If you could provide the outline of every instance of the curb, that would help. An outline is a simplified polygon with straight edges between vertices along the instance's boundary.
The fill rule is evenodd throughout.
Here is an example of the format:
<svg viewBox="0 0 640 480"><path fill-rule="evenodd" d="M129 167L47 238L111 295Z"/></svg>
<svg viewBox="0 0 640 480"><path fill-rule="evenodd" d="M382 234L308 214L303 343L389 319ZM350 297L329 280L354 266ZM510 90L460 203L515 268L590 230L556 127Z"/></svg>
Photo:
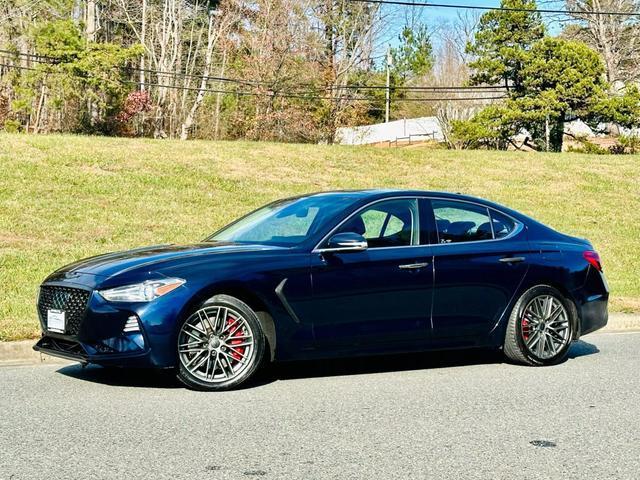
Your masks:
<svg viewBox="0 0 640 480"><path fill-rule="evenodd" d="M33 346L37 340L22 340L24 341L0 342L0 367L5 366L33 365L40 364L52 364L63 365L73 363L72 361L50 356L33 350ZM640 314L611 313L606 327L596 332L599 333L629 331L640 331Z"/></svg>
<svg viewBox="0 0 640 480"><path fill-rule="evenodd" d="M0 367L5 366L31 365L40 364L68 364L73 362L64 359L43 354L32 349L37 340L21 340L23 341L4 342L0 342Z"/></svg>
<svg viewBox="0 0 640 480"><path fill-rule="evenodd" d="M610 313L608 323L603 329L599 330L599 332L612 332L640 330L640 314L620 313Z"/></svg>

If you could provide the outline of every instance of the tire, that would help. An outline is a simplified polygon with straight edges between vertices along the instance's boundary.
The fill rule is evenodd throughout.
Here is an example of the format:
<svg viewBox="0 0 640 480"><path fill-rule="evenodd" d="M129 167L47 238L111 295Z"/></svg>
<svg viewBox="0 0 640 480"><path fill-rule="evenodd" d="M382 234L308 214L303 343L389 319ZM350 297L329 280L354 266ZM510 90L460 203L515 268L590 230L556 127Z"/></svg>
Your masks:
<svg viewBox="0 0 640 480"><path fill-rule="evenodd" d="M176 348L177 356L177 378L190 389L205 391L223 391L235 388L248 381L255 373L264 357L266 343L265 336L256 313L245 303L234 297L226 295L216 295L198 306L181 324L178 332Z"/></svg>
<svg viewBox="0 0 640 480"><path fill-rule="evenodd" d="M556 289L546 285L539 285L531 288L522 294L516 303L511 313L507 326L504 343L504 353L508 359L516 363L534 366L554 365L565 360L573 338L575 321L573 304Z"/></svg>

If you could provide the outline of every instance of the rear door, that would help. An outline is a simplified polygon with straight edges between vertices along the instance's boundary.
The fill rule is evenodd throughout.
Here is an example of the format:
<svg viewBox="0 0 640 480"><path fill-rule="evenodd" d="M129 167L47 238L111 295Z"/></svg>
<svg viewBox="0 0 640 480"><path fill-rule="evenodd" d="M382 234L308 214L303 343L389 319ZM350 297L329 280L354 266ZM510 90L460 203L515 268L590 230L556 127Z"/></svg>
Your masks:
<svg viewBox="0 0 640 480"><path fill-rule="evenodd" d="M435 342L461 341L472 345L485 339L505 312L528 269L527 256L530 250L523 225L505 214L482 205L469 202L446 199L431 199L429 203L434 217L435 232L432 238L434 266L434 294L432 316L432 333Z"/></svg>

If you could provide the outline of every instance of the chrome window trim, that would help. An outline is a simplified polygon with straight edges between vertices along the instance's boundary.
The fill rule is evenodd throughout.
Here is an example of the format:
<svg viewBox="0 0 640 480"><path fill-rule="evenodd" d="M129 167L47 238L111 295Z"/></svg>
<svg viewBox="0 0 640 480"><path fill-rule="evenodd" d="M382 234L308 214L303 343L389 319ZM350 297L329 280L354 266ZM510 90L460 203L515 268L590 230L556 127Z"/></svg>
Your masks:
<svg viewBox="0 0 640 480"><path fill-rule="evenodd" d="M498 209L481 203L468 200L457 199L435 196L395 196L375 200L357 209L331 229L315 246L310 253L322 253L323 249L319 248L333 233L354 216L363 210L377 203L388 200L411 199L439 200L466 203L479 206L488 209L489 211L493 210L511 219L514 223L515 227L507 236L497 239L470 241L450 243L421 244L404 246L374 247L375 250L408 248L431 247L441 247L446 246L474 244L492 242L498 242L510 239L520 233L524 228L524 224L512 216ZM437 236L437 227L434 216L433 220ZM420 216L420 206L418 201L418 216ZM430 212L433 214L433 207Z"/></svg>
<svg viewBox="0 0 640 480"><path fill-rule="evenodd" d="M359 208L346 217L328 232L315 246L310 253L323 253L326 249L318 247L327 241L330 236L344 224L360 212L375 204L386 201L395 200L412 200L416 201L417 217L415 220L416 226L416 230L419 232L420 210L418 199L425 198L418 196L395 196L375 200ZM379 250L383 249L402 248L424 247L428 245L423 245L419 244L413 245L382 247L372 247L372 249ZM414 220L412 214L412 230ZM418 243L420 238L419 234L418 232Z"/></svg>
<svg viewBox="0 0 640 480"><path fill-rule="evenodd" d="M480 240L472 241L459 242L445 243L429 244L428 246L435 247L449 246L456 245L463 245L483 243L492 242L497 242L509 239L521 232L524 228L524 225L521 223L516 221L514 230L508 235L504 237L497 239Z"/></svg>
<svg viewBox="0 0 640 480"><path fill-rule="evenodd" d="M491 212L491 209L487 208L487 212L489 216L489 221L492 235L492 239L496 239L496 235L495 233L493 216Z"/></svg>

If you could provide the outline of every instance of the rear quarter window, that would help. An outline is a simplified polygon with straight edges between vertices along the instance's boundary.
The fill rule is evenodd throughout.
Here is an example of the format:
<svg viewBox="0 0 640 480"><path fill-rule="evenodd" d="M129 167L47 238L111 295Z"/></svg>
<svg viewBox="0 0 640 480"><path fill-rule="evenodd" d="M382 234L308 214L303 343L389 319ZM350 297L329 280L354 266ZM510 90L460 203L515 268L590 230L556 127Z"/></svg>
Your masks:
<svg viewBox="0 0 640 480"><path fill-rule="evenodd" d="M515 221L509 217L495 210L490 210L494 235L495 239L503 238L507 236L513 232L516 226Z"/></svg>

